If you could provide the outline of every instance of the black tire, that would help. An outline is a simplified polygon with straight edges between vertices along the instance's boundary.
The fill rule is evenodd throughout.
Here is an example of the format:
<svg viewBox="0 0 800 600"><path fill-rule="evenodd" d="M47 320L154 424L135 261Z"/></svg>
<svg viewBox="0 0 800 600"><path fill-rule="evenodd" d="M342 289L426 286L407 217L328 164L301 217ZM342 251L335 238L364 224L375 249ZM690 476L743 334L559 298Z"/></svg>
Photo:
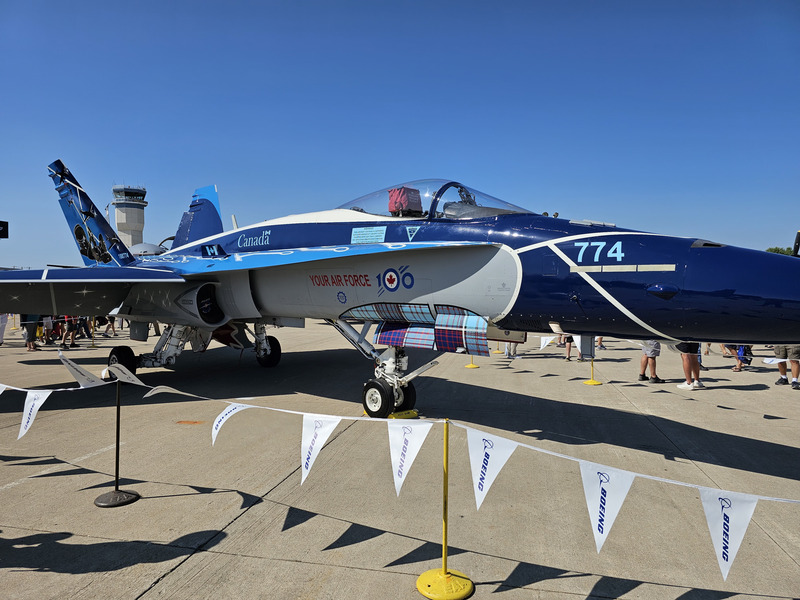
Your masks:
<svg viewBox="0 0 800 600"><path fill-rule="evenodd" d="M401 400L399 404L395 409L395 412L401 412L411 410L415 407L416 401L416 391L413 382L409 382L405 387L400 387L399 389L401 396Z"/></svg>
<svg viewBox="0 0 800 600"><path fill-rule="evenodd" d="M133 374L136 374L137 362L137 358L132 349L127 346L118 346L111 349L108 359L108 365L118 364L124 367Z"/></svg>
<svg viewBox="0 0 800 600"><path fill-rule="evenodd" d="M364 409L368 416L375 418L385 418L394 411L395 406L393 389L389 383L381 379L372 379L364 384L362 395L362 401Z"/></svg>
<svg viewBox="0 0 800 600"><path fill-rule="evenodd" d="M281 358L281 347L279 341L274 336L267 336L266 341L269 346L270 352L262 356L257 356L258 363L263 367L271 368L277 366Z"/></svg>

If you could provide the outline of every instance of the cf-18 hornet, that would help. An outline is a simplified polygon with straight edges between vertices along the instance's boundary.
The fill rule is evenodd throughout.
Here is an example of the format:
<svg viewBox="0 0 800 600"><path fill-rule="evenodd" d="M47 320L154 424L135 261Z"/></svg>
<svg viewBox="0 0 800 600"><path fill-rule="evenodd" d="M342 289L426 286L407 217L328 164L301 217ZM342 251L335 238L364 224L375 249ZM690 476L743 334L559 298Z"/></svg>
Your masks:
<svg viewBox="0 0 800 600"><path fill-rule="evenodd" d="M152 353L138 356L127 345L112 348L108 362L135 368L173 365L188 341L196 352L207 348L212 338L237 348L252 347L259 365L276 367L282 349L271 327L302 327L306 318L325 320L376 365L373 377L364 384L362 398L366 412L376 418L412 408L417 400L413 380L433 363L408 372L407 347L487 356L492 328L523 332L563 332L637 339L750 343L800 343L800 259L703 240L635 231L600 222L562 219L534 213L449 180L419 180L381 190L329 210L285 216L224 232L215 187L199 188L181 221L170 250L157 255L134 255L123 243L66 166L59 160L48 166L62 208L80 250L85 267L3 272L0 276L0 311L49 314L115 314L129 321L131 339L146 342L151 322L166 325Z"/></svg>

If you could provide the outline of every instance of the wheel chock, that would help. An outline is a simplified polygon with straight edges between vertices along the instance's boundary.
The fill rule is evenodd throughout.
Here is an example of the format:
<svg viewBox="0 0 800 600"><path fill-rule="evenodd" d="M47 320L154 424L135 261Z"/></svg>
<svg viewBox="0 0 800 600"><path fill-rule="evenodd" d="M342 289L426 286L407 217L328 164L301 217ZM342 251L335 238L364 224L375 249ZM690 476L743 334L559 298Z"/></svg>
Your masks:
<svg viewBox="0 0 800 600"><path fill-rule="evenodd" d="M410 410L392 413L385 418L389 419L413 419L418 418L419 414L415 408ZM363 415L368 416L366 412L364 412Z"/></svg>

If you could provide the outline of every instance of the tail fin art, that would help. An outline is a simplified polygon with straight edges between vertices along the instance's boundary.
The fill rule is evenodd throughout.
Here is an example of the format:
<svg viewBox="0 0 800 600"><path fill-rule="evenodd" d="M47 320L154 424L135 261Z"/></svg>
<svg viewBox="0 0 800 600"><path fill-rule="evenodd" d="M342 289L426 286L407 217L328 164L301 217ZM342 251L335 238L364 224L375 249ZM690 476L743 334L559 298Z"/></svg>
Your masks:
<svg viewBox="0 0 800 600"><path fill-rule="evenodd" d="M56 189L59 194L59 204L72 231L85 265L90 266L98 265L123 266L136 262L129 251L66 166L59 160L55 160L48 168Z"/></svg>

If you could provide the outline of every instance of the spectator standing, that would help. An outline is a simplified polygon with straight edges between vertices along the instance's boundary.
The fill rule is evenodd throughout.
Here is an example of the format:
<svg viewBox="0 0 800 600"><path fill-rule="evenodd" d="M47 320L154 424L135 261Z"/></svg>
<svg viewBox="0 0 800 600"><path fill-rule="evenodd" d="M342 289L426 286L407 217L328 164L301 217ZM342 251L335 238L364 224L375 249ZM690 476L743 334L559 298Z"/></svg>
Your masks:
<svg viewBox="0 0 800 600"><path fill-rule="evenodd" d="M102 335L105 337L110 337L118 335L115 328L115 316L108 316L108 322L105 330ZM109 335L109 329L111 330L112 336Z"/></svg>
<svg viewBox="0 0 800 600"><path fill-rule="evenodd" d="M78 346L75 342L75 338L77 330L77 316L73 316L65 315L65 328L60 347L61 349L74 348ZM67 343L67 338L70 337L70 343L68 347Z"/></svg>
<svg viewBox="0 0 800 600"><path fill-rule="evenodd" d="M565 360L570 362L571 358L571 353L572 345L574 341L573 336L569 335L564 336L565 349L566 347L565 356ZM578 355L577 361L581 362L585 361L579 348L577 345L576 348Z"/></svg>
<svg viewBox="0 0 800 600"><path fill-rule="evenodd" d="M24 328L24 332L27 349L27 351L35 351L41 349L35 344L39 317L39 315L21 314L20 319L21 326Z"/></svg>
<svg viewBox="0 0 800 600"><path fill-rule="evenodd" d="M800 390L800 381L797 380L800 376L800 345L776 345L772 347L777 359L787 359L791 367L792 378L791 387L795 390ZM781 377L776 381L775 385L788 385L789 383L787 372L786 362L778 362L778 369Z"/></svg>
<svg viewBox="0 0 800 600"><path fill-rule="evenodd" d="M657 376L656 371L656 357L660 355L660 342L653 340L646 340L643 345L642 350L642 355L640 363L640 368L639 381L648 381L651 383L664 383L665 381ZM650 378L647 377L646 373L648 366L650 370Z"/></svg>
<svg viewBox="0 0 800 600"><path fill-rule="evenodd" d="M695 342L681 342L674 347L681 353L682 363L685 378L685 382L677 385L678 389L689 390L697 390L702 389L706 386L700 381L699 354L700 343Z"/></svg>

